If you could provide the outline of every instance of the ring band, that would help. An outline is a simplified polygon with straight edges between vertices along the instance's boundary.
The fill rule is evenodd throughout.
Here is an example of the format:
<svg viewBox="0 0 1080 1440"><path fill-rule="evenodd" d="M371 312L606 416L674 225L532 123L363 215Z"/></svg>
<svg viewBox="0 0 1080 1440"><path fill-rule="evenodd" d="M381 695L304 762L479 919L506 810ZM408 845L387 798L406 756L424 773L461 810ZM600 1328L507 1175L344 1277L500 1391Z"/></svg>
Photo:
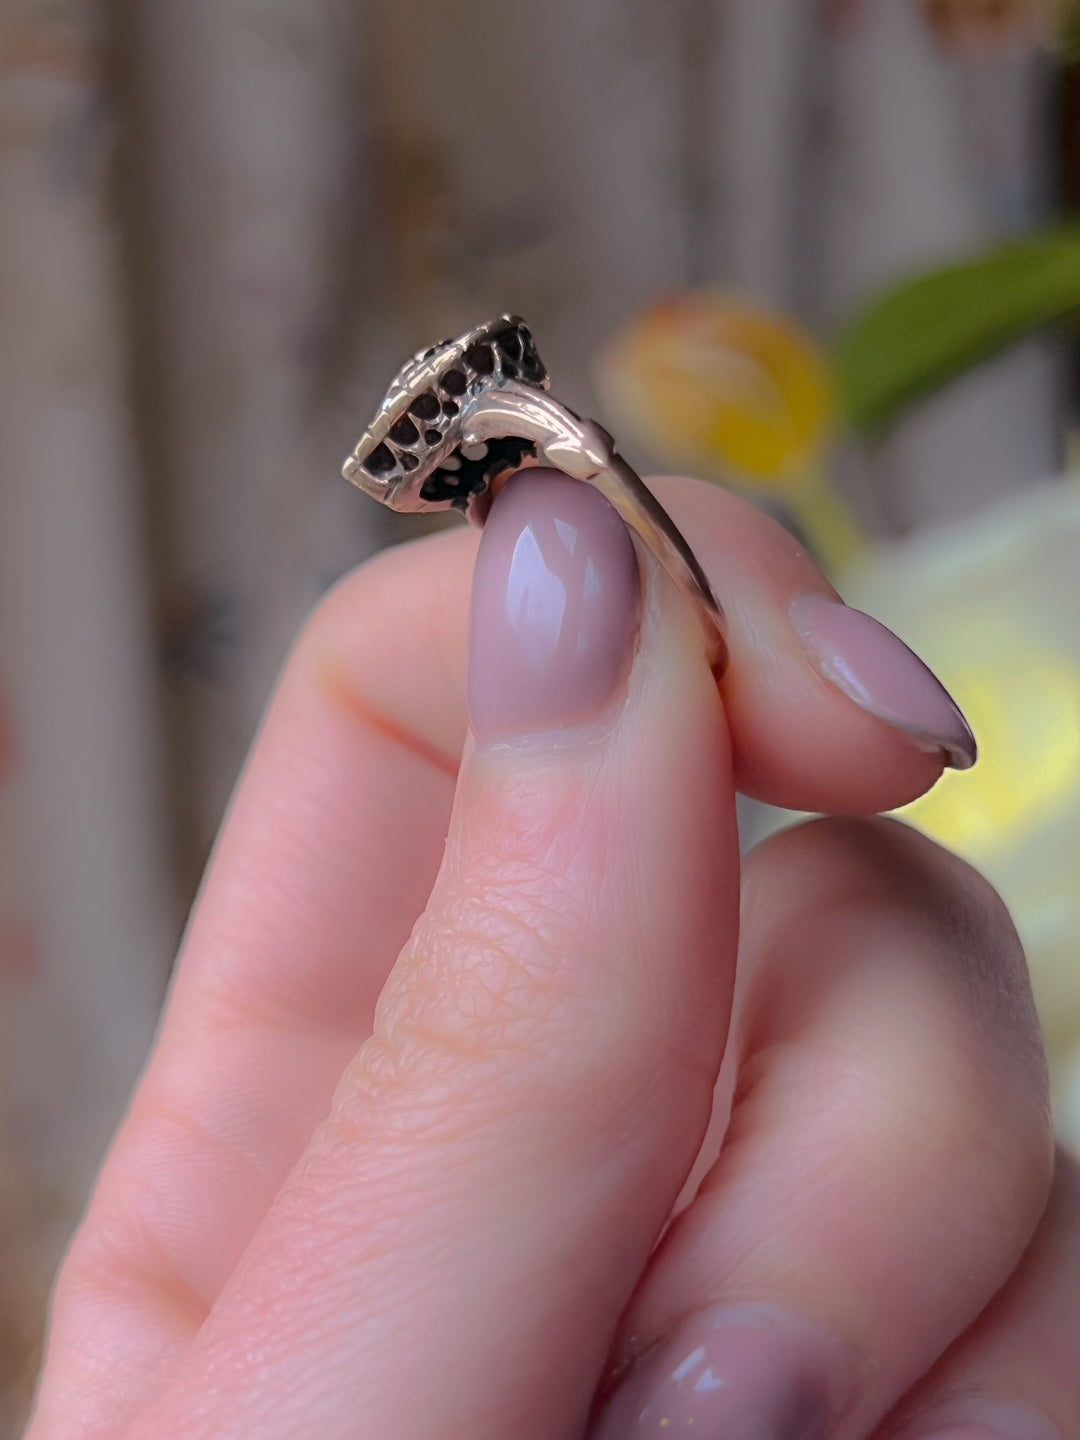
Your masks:
<svg viewBox="0 0 1080 1440"><path fill-rule="evenodd" d="M482 526L499 485L523 464L545 464L595 486L634 530L700 614L713 667L721 668L726 658L723 612L690 546L657 499L617 451L612 437L595 421L584 420L546 394L550 382L529 330L520 318L507 315L419 353L396 375L376 416L343 466L343 476L373 498L402 513L457 509Z"/></svg>

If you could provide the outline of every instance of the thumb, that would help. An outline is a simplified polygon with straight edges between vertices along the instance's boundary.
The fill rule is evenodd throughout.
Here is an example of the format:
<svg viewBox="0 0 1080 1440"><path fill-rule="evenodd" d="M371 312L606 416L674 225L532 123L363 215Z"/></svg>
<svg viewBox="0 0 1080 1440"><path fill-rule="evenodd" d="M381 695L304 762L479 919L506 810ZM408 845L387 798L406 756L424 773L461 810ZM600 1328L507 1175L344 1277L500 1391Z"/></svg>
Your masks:
<svg viewBox="0 0 1080 1440"><path fill-rule="evenodd" d="M370 1430L404 1440L578 1435L616 1323L675 1200L704 1132L728 1019L735 950L738 862L726 727L695 615L591 486L534 468L513 479L495 503L478 550L470 634L469 705L473 736L463 767L443 866L426 910L385 987L374 1031L341 1082L331 1118L320 1128L197 1340L190 1367L156 1419L162 1434L295 1436L316 1413L324 1440ZM228 1377L208 1418L205 1387Z"/></svg>

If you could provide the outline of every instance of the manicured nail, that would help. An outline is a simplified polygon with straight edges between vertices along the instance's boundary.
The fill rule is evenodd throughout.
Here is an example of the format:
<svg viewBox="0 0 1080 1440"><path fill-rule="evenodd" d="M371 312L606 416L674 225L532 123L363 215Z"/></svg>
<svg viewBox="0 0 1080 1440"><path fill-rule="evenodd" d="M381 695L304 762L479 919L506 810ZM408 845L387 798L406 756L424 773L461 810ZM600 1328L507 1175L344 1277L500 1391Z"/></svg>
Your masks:
<svg viewBox="0 0 1080 1440"><path fill-rule="evenodd" d="M844 1368L838 1343L808 1323L774 1306L744 1305L698 1314L668 1341L644 1355L625 1376L601 1416L591 1440L637 1440L641 1437L691 1436L696 1440L820 1440L837 1406Z"/></svg>
<svg viewBox="0 0 1080 1440"><path fill-rule="evenodd" d="M1044 1417L1026 1406L998 1400L985 1401L969 1396L959 1401L944 1414L929 1422L923 1415L918 1430L902 1431L905 1436L910 1435L912 1440L1062 1440L1061 1433Z"/></svg>
<svg viewBox="0 0 1080 1440"><path fill-rule="evenodd" d="M791 619L821 674L867 712L906 734L925 750L943 752L949 765L958 770L970 769L977 757L976 741L961 711L932 671L893 633L869 615L822 596L805 596L795 601L790 610Z"/></svg>
<svg viewBox="0 0 1080 1440"><path fill-rule="evenodd" d="M595 487L550 469L531 467L512 477L492 506L480 543L473 581L468 663L468 708L473 731L481 740L504 739L585 724L602 713L619 694L631 662L639 622L640 596L636 554L624 523Z"/></svg>

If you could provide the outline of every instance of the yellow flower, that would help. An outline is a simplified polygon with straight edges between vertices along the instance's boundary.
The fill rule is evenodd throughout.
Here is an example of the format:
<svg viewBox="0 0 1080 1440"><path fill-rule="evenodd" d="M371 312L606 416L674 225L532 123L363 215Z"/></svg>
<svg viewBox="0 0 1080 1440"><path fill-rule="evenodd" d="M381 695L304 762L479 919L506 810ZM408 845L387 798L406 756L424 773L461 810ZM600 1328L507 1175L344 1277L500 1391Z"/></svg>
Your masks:
<svg viewBox="0 0 1080 1440"><path fill-rule="evenodd" d="M710 291L679 295L659 302L625 327L599 358L598 385L614 423L670 466L775 493L800 489L817 469L834 414L831 386L826 365L813 340L788 320L731 295Z"/></svg>

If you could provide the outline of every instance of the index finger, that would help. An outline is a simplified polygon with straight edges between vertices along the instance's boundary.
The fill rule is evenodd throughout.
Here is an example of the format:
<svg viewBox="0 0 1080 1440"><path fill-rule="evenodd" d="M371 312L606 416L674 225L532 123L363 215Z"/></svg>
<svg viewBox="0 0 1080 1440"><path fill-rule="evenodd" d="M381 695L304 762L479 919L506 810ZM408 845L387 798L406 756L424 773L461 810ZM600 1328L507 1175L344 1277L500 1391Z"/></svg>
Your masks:
<svg viewBox="0 0 1080 1440"><path fill-rule="evenodd" d="M733 494L698 481L672 478L656 482L659 494L696 549L728 619L730 662L721 684L734 747L736 784L742 793L787 809L828 814L873 814L907 804L932 786L947 763L963 770L975 762L976 744L960 710L939 681L908 647L876 620L844 605L803 546L779 525Z"/></svg>

